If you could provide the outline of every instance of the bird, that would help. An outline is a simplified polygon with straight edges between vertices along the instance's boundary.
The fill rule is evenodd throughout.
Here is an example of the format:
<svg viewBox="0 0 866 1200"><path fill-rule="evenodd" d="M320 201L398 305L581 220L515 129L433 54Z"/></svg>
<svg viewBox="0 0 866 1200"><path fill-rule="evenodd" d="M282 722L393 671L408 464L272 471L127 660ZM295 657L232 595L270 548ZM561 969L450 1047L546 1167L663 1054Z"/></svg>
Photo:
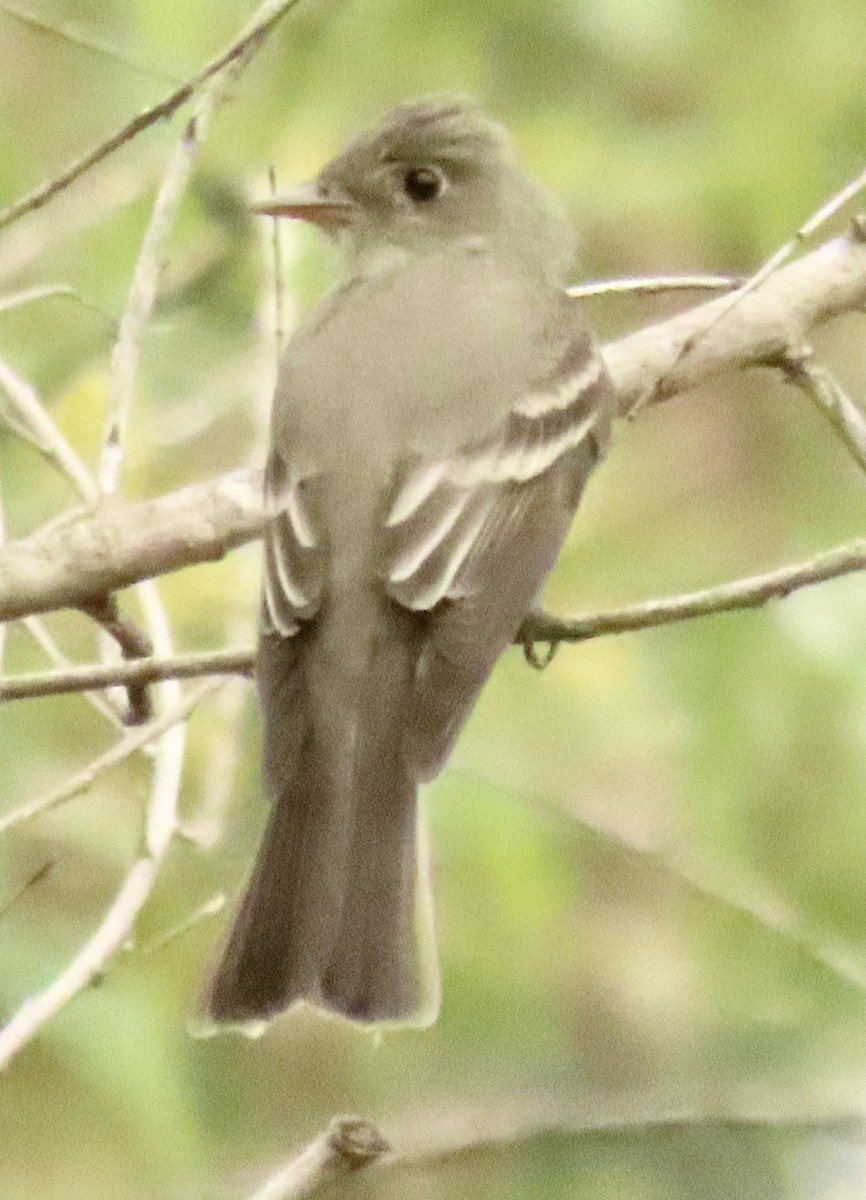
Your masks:
<svg viewBox="0 0 866 1200"><path fill-rule="evenodd" d="M403 103L326 165L315 181L253 206L260 214L310 221L337 247L344 279L306 318L288 344L276 381L265 477L264 559L256 669L263 724L263 781L271 809L257 858L204 997L204 1013L215 1024L255 1030L298 1001L364 1025L427 1025L435 1019L440 1001L426 843L417 803L418 788L438 774L497 659L516 636L561 548L588 477L607 447L614 408L614 389L597 346L565 284L574 249L572 228L557 202L522 171L505 131L472 99L447 94Z"/></svg>

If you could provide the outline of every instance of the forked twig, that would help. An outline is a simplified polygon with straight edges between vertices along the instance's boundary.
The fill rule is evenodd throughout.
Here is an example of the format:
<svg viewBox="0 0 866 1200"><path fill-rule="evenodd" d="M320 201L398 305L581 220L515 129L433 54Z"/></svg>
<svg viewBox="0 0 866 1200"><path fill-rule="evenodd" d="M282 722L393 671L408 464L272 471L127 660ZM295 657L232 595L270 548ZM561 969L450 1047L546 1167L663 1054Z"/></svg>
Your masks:
<svg viewBox="0 0 866 1200"><path fill-rule="evenodd" d="M26 213L38 209L127 142L158 121L167 119L186 103L203 84L264 40L271 30L301 0L270 0L259 12L250 26L220 54L160 101L144 110L108 138L72 164L63 172L0 211L0 231Z"/></svg>

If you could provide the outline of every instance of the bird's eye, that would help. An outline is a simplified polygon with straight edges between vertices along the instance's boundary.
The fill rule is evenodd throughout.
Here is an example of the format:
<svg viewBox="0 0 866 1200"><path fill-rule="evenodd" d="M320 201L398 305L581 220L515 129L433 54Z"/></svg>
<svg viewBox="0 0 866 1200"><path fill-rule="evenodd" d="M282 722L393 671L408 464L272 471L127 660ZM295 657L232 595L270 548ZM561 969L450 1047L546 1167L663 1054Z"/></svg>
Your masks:
<svg viewBox="0 0 866 1200"><path fill-rule="evenodd" d="M438 171L429 167L416 167L408 170L404 176L403 183L405 193L412 201L420 203L428 202L436 198L444 190L445 182L443 175Z"/></svg>

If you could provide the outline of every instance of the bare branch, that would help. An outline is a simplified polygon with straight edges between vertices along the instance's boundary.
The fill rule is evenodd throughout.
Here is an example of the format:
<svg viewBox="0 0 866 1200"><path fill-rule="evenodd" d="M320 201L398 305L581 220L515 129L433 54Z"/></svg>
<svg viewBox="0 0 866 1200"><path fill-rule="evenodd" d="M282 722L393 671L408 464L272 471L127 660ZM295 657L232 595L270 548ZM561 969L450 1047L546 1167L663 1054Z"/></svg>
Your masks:
<svg viewBox="0 0 866 1200"><path fill-rule="evenodd" d="M52 527L0 551L0 621L42 611L84 604L95 597L137 581L194 563L221 558L227 550L259 535L263 523L258 472L238 471L211 483L196 484L168 496L128 505L114 504L95 514ZM690 388L724 369L778 359L813 326L838 314L866 307L866 240L853 235L835 239L771 277L761 289L748 296L724 324L714 329L675 370L665 374L678 345L711 322L720 298L606 346L604 353L619 393L619 410L624 416L663 375L665 397ZM840 567L835 573L861 569L859 562Z"/></svg>
<svg viewBox="0 0 866 1200"><path fill-rule="evenodd" d="M765 280L761 287L742 297L735 308L729 307L733 296L722 296L656 325L646 327L604 348L605 357L618 391L620 415L626 416L646 399L659 400L681 393L728 368L758 365L777 358L792 346L803 342L811 328L843 313L862 310L866 304L866 237L855 222L849 234L829 241ZM691 347L688 353L678 357L686 344Z"/></svg>
<svg viewBox="0 0 866 1200"><path fill-rule="evenodd" d="M866 470L866 417L847 395L830 371L815 362L808 347L804 347L799 353L792 352L781 360L781 368L787 380L800 388L812 401L833 427L851 455L862 469Z"/></svg>
<svg viewBox="0 0 866 1200"><path fill-rule="evenodd" d="M118 588L195 563L221 559L229 549L258 537L263 524L260 473L241 469L214 481L190 485L170 495L131 505L113 501L102 506L94 515L55 524L30 538L8 544L0 553L0 621L64 607L80 607Z"/></svg>
<svg viewBox="0 0 866 1200"><path fill-rule="evenodd" d="M177 81L158 68L135 60L124 52L94 36L91 32L85 32L69 22L56 19L49 22L30 12L21 9L5 0L0 3L0 13L35 31L64 41L99 55L138 74L157 79L164 83L175 84Z"/></svg>
<svg viewBox="0 0 866 1200"><path fill-rule="evenodd" d="M553 1135L577 1138L604 1133L641 1135L655 1131L737 1128L773 1131L786 1129L861 1138L866 1118L859 1096L797 1097L788 1087L781 1091L766 1084L732 1083L714 1098L706 1089L682 1088L675 1092L629 1090L619 1095L588 1090L524 1092L511 1098L497 1094L480 1102L407 1112L392 1136L392 1150L372 1124L356 1118L338 1118L297 1157L247 1200L295 1200L315 1194L351 1166L321 1170L319 1163L328 1158L327 1137L343 1121L362 1126L364 1138L371 1136L375 1153L357 1165L388 1172L434 1168L473 1153L524 1144Z"/></svg>
<svg viewBox="0 0 866 1200"><path fill-rule="evenodd" d="M284 15L298 4L301 0L269 0L260 11L255 21L219 55L162 100L141 112L114 134L72 164L59 175L29 193L0 212L0 231L25 214L40 208L54 196L65 189L121 146L158 121L168 118L187 102L201 85L261 43Z"/></svg>
<svg viewBox="0 0 866 1200"><path fill-rule="evenodd" d="M326 1130L315 1139L295 1158L281 1168L250 1196L248 1200L297 1200L314 1194L338 1177L371 1165L391 1148L389 1144L372 1122L356 1117L339 1117L333 1119Z"/></svg>
<svg viewBox="0 0 866 1200"><path fill-rule="evenodd" d="M231 70L227 67L214 75L204 84L195 104L193 115L177 144L159 188L137 261L110 361L108 391L108 403L98 475L100 492L111 495L117 488L140 351L140 344L156 298L162 259L162 249L173 224L214 110L232 74L245 62L257 42L247 44L245 51L231 60ZM265 12L272 6L266 2L261 12Z"/></svg>
<svg viewBox="0 0 866 1200"><path fill-rule="evenodd" d="M20 420L25 432L29 433L33 442L59 470L69 478L84 501L93 504L97 495L96 489L88 470L48 413L33 387L21 379L7 364L0 360L0 386L12 403L14 412Z"/></svg>
<svg viewBox="0 0 866 1200"><path fill-rule="evenodd" d="M603 635L638 630L716 613L763 606L772 599L783 598L800 588L866 569L866 539L859 539L820 553L808 560L772 571L692 593L653 600L602 612L562 619L538 613L528 615L521 630L520 641L575 642Z"/></svg>
<svg viewBox="0 0 866 1200"><path fill-rule="evenodd" d="M686 357L693 354L698 344L722 321L727 318L756 292L788 261L801 245L866 187L866 168L861 173L820 206L800 227L789 241L776 250L757 272L750 277L738 290L720 301L710 323L701 329L694 331L677 349L667 370L674 372ZM653 389L642 397L639 405L664 396L667 374L660 376ZM852 233L862 239L864 231L861 217L856 216L852 226Z"/></svg>
<svg viewBox="0 0 866 1200"><path fill-rule="evenodd" d="M773 599L781 599L802 588L866 569L866 539L860 539L821 553L805 561L699 591L566 618L535 612L526 617L515 640L519 644L578 642L605 635L640 630L704 616L761 606ZM142 658L106 666L85 666L7 678L0 682L0 702L151 682L169 678L179 679L218 674L253 675L256 651L251 647L166 658Z"/></svg>
<svg viewBox="0 0 866 1200"><path fill-rule="evenodd" d="M221 684L221 680L209 680L188 694L180 703L164 712L160 717L147 726L138 729L122 738L110 749L56 788L44 795L0 816L0 833L21 825L80 794L89 788L97 777L156 739L177 723L185 719L192 710Z"/></svg>
<svg viewBox="0 0 866 1200"><path fill-rule="evenodd" d="M56 641L39 617L25 617L23 623L24 627L54 665L55 670L41 674L54 678L64 675L75 668L72 663L59 647ZM122 724L120 711L105 697L94 691L87 691L87 697L92 706L116 728Z"/></svg>
<svg viewBox="0 0 866 1200"><path fill-rule="evenodd" d="M744 281L742 277L720 276L695 276L661 276L628 278L612 280L590 281L569 287L566 292L570 297L578 299L592 298L605 295L641 294L650 295L675 291L718 291L729 292L741 286Z"/></svg>
<svg viewBox="0 0 866 1200"><path fill-rule="evenodd" d="M747 1127L778 1129L794 1126L817 1131L859 1133L866 1118L858 1096L816 1103L814 1096L803 1099L767 1086L731 1084L715 1100L703 1089L684 1090L679 1094L629 1091L619 1096L603 1093L523 1092L511 1101L498 1096L481 1105L453 1106L440 1112L422 1111L408 1114L393 1132L394 1152L383 1157L374 1169L383 1170L440 1165L472 1151L522 1143L553 1134L578 1137L603 1132L638 1133L677 1128Z"/></svg>
<svg viewBox="0 0 866 1200"><path fill-rule="evenodd" d="M773 599L781 599L802 588L866 569L866 539L860 539L820 553L805 561L703 590L562 619L538 611L527 616L515 640L520 644L578 642L605 635L640 630L704 616L761 606ZM253 674L255 653L251 647L228 651L217 651L163 659L145 658L104 666L88 666L14 677L0 681L0 702L151 682L161 679L220 674Z"/></svg>
<svg viewBox="0 0 866 1200"><path fill-rule="evenodd" d="M165 659L151 658L140 658L116 664L65 668L58 671L32 674L0 680L0 703L13 700L88 691L112 687L127 687L133 684L146 684L169 678L182 679L211 675L252 675L254 666L254 650L250 649L194 654Z"/></svg>
<svg viewBox="0 0 866 1200"><path fill-rule="evenodd" d="M96 931L54 981L42 992L26 1000L0 1032L0 1070L4 1067L39 1031L58 1012L101 973L110 959L125 942L136 918L151 893L176 826L176 804L184 744L183 730L176 723L217 685L210 681L197 688L174 712L167 713L150 729L132 736L161 736L163 740L154 775L154 782L146 819L142 850Z"/></svg>
<svg viewBox="0 0 866 1200"><path fill-rule="evenodd" d="M0 1067L6 1064L38 1031L97 975L128 936L136 918L155 885L164 857L178 826L177 809L186 740L185 725L178 719L185 707L177 680L164 680L157 691L163 721L142 732L146 741L157 739L150 799L145 818L141 852L95 933L48 988L23 1004L0 1033ZM198 125L205 125L219 94L216 80L207 85L161 187L136 268L113 359L105 452L100 465L100 490L111 493L117 484L137 361L137 349L156 294L158 252L180 200L199 142ZM75 794L99 773L145 743L126 740L51 795L8 815L0 824L5 828ZM153 647L164 657L172 656L173 648L168 619L153 579L142 580L137 589ZM120 618L113 600L106 594L93 597L85 607L105 625L126 652L140 653L145 645L137 630ZM129 688L131 711L138 721L150 715L150 698L140 683ZM96 487L83 469L76 481L85 498L90 499ZM215 686L212 680L196 689L191 698L194 703ZM54 429L53 422L43 415L49 446ZM58 465L70 471L63 458Z"/></svg>
<svg viewBox="0 0 866 1200"><path fill-rule="evenodd" d="M115 596L111 595L84 607L85 613L98 623L105 634L116 643L124 659L132 660L148 657L154 652L151 641L133 621L121 615ZM122 722L127 725L141 725L150 720L153 715L151 699L146 687L140 683L134 682L127 685L128 708ZM147 586L143 582L139 588Z"/></svg>

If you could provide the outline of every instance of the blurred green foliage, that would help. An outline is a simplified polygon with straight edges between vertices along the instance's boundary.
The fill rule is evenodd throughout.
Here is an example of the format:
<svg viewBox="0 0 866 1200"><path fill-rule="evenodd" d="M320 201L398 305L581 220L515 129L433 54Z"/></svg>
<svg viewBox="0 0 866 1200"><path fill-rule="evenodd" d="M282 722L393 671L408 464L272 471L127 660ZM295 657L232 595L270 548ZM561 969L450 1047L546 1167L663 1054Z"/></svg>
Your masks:
<svg viewBox="0 0 866 1200"><path fill-rule="evenodd" d="M15 1200L239 1197L337 1112L360 1111L409 1141L466 1109L480 1128L551 1102L548 1130L422 1165L362 1173L334 1191L350 1197L644 1200L852 1200L866 1189L863 1154L822 1118L861 1109L866 1049L866 994L820 960L835 957L866 979L866 590L851 576L763 610L564 648L541 676L507 653L441 779L427 791L444 980L443 1014L434 1028L376 1039L305 1012L280 1020L263 1041L188 1039L185 1025L221 927L212 917L150 954L147 947L214 893L239 890L265 811L258 789L256 717L249 687L236 681L191 720L182 802L185 819L223 829L214 848L175 844L130 950L117 955L100 984L74 1000L0 1080L0 1195ZM149 496L260 458L275 355L269 234L246 214L246 198L266 191L269 164L281 180L310 177L353 131L400 99L448 88L476 94L510 127L531 172L563 195L583 235L579 276L754 269L864 163L866 7L861 0L476 0L306 1L267 42L219 112L166 253L158 308L144 344L123 483L126 497ZM547 592L548 607L564 613L696 587L788 561L863 532L866 506L862 477L815 412L767 372L727 377L650 412L622 431L589 493ZM53 203L0 233L0 295L40 284L69 284L92 308L59 296L0 314L0 356L33 385L88 463L98 455L110 348L157 184L184 114L140 136ZM118 60L22 24L0 5L0 204L49 177L223 48L252 10L232 0L41 0L37 15L117 47ZM136 851L149 769L142 755L66 806L0 842L0 1013L8 1015L56 975L96 925ZM0 711L0 796L10 808L50 787L111 744L112 731L81 697L8 705ZM252 638L258 571L255 547L160 581L179 650L242 644ZM8 537L21 537L73 501L69 488L31 449L0 427L0 467ZM309 232L284 232L290 320L328 286L328 257ZM862 317L818 334L818 349L856 396L866 394ZM595 300L589 316L604 339L651 321L682 300ZM46 622L69 655L88 662L97 651L85 618L60 613ZM22 627L11 628L4 652L7 672L44 668L44 656ZM565 1102L588 1132L556 1127ZM23 884L48 861L53 869L19 896Z"/></svg>

